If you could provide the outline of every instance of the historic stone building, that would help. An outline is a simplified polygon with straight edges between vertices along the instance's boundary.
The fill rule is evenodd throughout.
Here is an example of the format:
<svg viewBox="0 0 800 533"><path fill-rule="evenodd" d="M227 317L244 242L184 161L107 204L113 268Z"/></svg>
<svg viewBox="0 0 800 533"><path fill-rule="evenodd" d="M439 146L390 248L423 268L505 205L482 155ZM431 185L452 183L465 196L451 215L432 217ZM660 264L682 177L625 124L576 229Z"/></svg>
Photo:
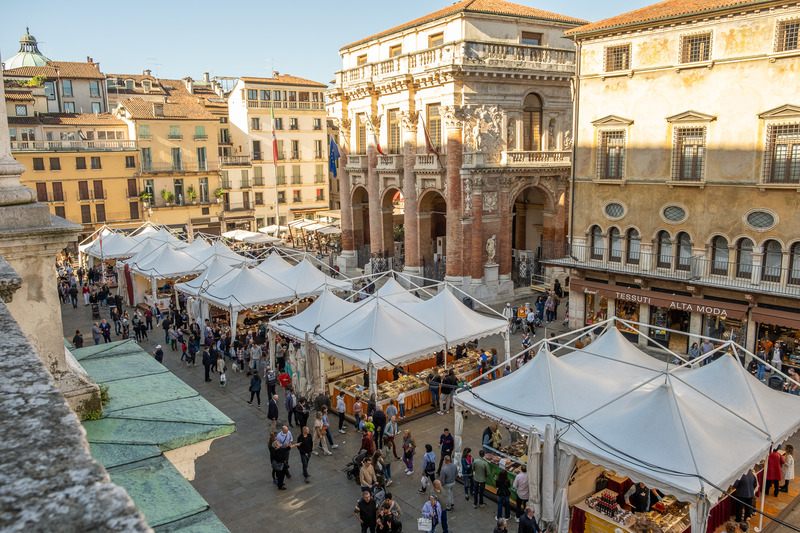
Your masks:
<svg viewBox="0 0 800 533"><path fill-rule="evenodd" d="M523 270L531 267L542 242L562 242L566 233L572 122L571 80L575 67L574 44L562 35L583 21L498 0L465 0L428 15L342 47L343 69L336 74L335 87L327 93L330 114L339 130L344 155L340 167L343 251L339 260L344 267L364 266L373 255L372 267L386 267L386 257L409 272L436 278L446 276L480 298L501 299L512 291L512 257L522 258ZM403 240L395 245L395 207L402 203Z"/></svg>
<svg viewBox="0 0 800 533"><path fill-rule="evenodd" d="M644 336L630 332L642 345L657 341L685 351L699 334L719 338L736 338L751 350L762 336L786 342L792 352L800 338L800 230L796 197L800 188L800 108L796 88L800 63L800 7L778 2L736 2L671 0L566 32L577 42L579 54L574 202L571 248L549 250L553 265L571 266L570 321L574 328L614 315L647 324ZM664 328L678 329L685 334L669 334Z"/></svg>

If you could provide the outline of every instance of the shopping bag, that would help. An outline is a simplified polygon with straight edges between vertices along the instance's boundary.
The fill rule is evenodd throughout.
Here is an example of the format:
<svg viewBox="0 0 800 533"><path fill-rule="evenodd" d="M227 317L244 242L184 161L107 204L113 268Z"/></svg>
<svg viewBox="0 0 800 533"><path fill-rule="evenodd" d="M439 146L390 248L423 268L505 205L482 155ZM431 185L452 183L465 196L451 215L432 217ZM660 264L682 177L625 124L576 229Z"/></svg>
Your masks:
<svg viewBox="0 0 800 533"><path fill-rule="evenodd" d="M418 518L418 531L421 531L430 532L432 528L432 523L431 519L427 518Z"/></svg>

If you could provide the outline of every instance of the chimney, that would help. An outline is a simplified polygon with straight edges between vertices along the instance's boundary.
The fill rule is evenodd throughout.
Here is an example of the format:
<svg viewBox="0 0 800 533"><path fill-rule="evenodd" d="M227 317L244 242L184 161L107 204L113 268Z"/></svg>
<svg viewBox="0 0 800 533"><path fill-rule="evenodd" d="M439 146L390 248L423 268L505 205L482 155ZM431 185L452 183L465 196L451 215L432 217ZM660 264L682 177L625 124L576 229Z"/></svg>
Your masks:
<svg viewBox="0 0 800 533"><path fill-rule="evenodd" d="M146 69L143 71L143 75L147 76L151 76L151 71L150 69Z"/></svg>
<svg viewBox="0 0 800 533"><path fill-rule="evenodd" d="M93 58L92 58L89 56L87 56L87 63L93 63Z"/></svg>
<svg viewBox="0 0 800 533"><path fill-rule="evenodd" d="M186 77L188 78L184 78L184 80L186 87L187 91L191 94L193 94L193 81L191 77Z"/></svg>
<svg viewBox="0 0 800 533"><path fill-rule="evenodd" d="M273 71L273 78L275 78L281 75L280 74L278 71L277 71Z"/></svg>
<svg viewBox="0 0 800 533"><path fill-rule="evenodd" d="M217 95L221 98L224 98L224 92L221 86L222 85L215 81L214 86L214 90Z"/></svg>
<svg viewBox="0 0 800 533"><path fill-rule="evenodd" d="M203 79L204 83L208 84L210 81L210 79L209 72L204 72L203 75Z"/></svg>

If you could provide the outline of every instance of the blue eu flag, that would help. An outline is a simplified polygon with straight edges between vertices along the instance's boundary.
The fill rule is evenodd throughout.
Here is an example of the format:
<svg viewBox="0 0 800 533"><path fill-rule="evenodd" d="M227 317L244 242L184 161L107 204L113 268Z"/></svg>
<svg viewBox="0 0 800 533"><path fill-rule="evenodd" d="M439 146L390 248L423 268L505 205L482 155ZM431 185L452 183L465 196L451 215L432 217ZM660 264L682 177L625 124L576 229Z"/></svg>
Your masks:
<svg viewBox="0 0 800 533"><path fill-rule="evenodd" d="M336 179L337 176L337 162L340 157L340 152L338 146L332 136L330 140L329 157L329 170Z"/></svg>

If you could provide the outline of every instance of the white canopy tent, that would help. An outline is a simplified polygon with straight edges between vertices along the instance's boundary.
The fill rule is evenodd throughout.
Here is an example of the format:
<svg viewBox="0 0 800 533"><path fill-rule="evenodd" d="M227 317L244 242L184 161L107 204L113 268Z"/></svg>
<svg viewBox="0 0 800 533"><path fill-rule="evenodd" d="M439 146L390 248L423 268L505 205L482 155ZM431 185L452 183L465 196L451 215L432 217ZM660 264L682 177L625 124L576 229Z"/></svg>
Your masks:
<svg viewBox="0 0 800 533"><path fill-rule="evenodd" d="M259 264L256 268L261 271L268 274L273 274L290 269L294 266L284 259L281 254L273 250L266 259Z"/></svg>
<svg viewBox="0 0 800 533"><path fill-rule="evenodd" d="M211 247L211 244L205 239L203 237L195 236L194 241L182 250L193 256L204 251Z"/></svg>
<svg viewBox="0 0 800 533"><path fill-rule="evenodd" d="M542 520L556 522L558 533L568 532L569 518L567 488L576 458L585 459L691 503L690 512L693 531L705 532L709 510L727 487L766 454L773 444L780 442L800 428L800 399L765 387L748 373L734 356L727 354L698 370L657 361L631 345L613 325L587 347L556 359L544 343L534 359L507 377L456 394L457 419L465 408L528 434L530 445L552 430L554 437L543 451L541 480L530 474L531 503L540 507ZM539 472L538 465L528 467L530 473ZM541 502L533 498L541 493Z"/></svg>
<svg viewBox="0 0 800 533"><path fill-rule="evenodd" d="M278 231L283 232L287 231L289 228L286 226L279 226L275 224L264 227L258 229L259 232L274 236Z"/></svg>
<svg viewBox="0 0 800 533"><path fill-rule="evenodd" d="M251 236L243 237L242 241L249 244L272 244L281 242L281 239L271 236L267 234L259 233L255 233Z"/></svg>
<svg viewBox="0 0 800 533"><path fill-rule="evenodd" d="M288 269L276 270L269 271L269 264L262 272L274 278L283 284L291 288L295 293L296 297L302 298L319 295L323 290L327 288L335 291L352 289L352 281L336 279L326 275L305 258L304 260Z"/></svg>
<svg viewBox="0 0 800 533"><path fill-rule="evenodd" d="M83 251L88 255L100 259L117 259L130 257L134 254L130 251L136 247L137 243L133 238L123 233L108 233L97 239Z"/></svg>
<svg viewBox="0 0 800 533"><path fill-rule="evenodd" d="M149 241L167 243L176 248L182 248L187 246L187 243L179 239L165 228L163 227L156 230L151 226L149 226L131 237L139 244L142 245Z"/></svg>
<svg viewBox="0 0 800 533"><path fill-rule="evenodd" d="M210 262L205 264L205 270L199 275L191 280L184 282L176 283L176 289L191 296L198 296L200 292L215 282L226 276L232 276L238 270L218 257L213 257Z"/></svg>
<svg viewBox="0 0 800 533"><path fill-rule="evenodd" d="M177 250L169 245L163 245L140 260L136 258L129 262L131 272L150 280L150 285L153 297L157 296L157 280L164 279L178 278L201 273L205 269L205 265L182 250ZM134 300L138 301L138 294L142 292L134 281Z"/></svg>
<svg viewBox="0 0 800 533"><path fill-rule="evenodd" d="M247 258L243 257L232 250L221 241L217 240L206 248L197 251L192 254L198 261L208 264L214 259L217 258L223 262L231 266L239 266L247 262Z"/></svg>
<svg viewBox="0 0 800 533"><path fill-rule="evenodd" d="M375 296L383 298L397 305L409 305L421 303L423 301L412 294L393 278L389 278L384 285L375 292Z"/></svg>

